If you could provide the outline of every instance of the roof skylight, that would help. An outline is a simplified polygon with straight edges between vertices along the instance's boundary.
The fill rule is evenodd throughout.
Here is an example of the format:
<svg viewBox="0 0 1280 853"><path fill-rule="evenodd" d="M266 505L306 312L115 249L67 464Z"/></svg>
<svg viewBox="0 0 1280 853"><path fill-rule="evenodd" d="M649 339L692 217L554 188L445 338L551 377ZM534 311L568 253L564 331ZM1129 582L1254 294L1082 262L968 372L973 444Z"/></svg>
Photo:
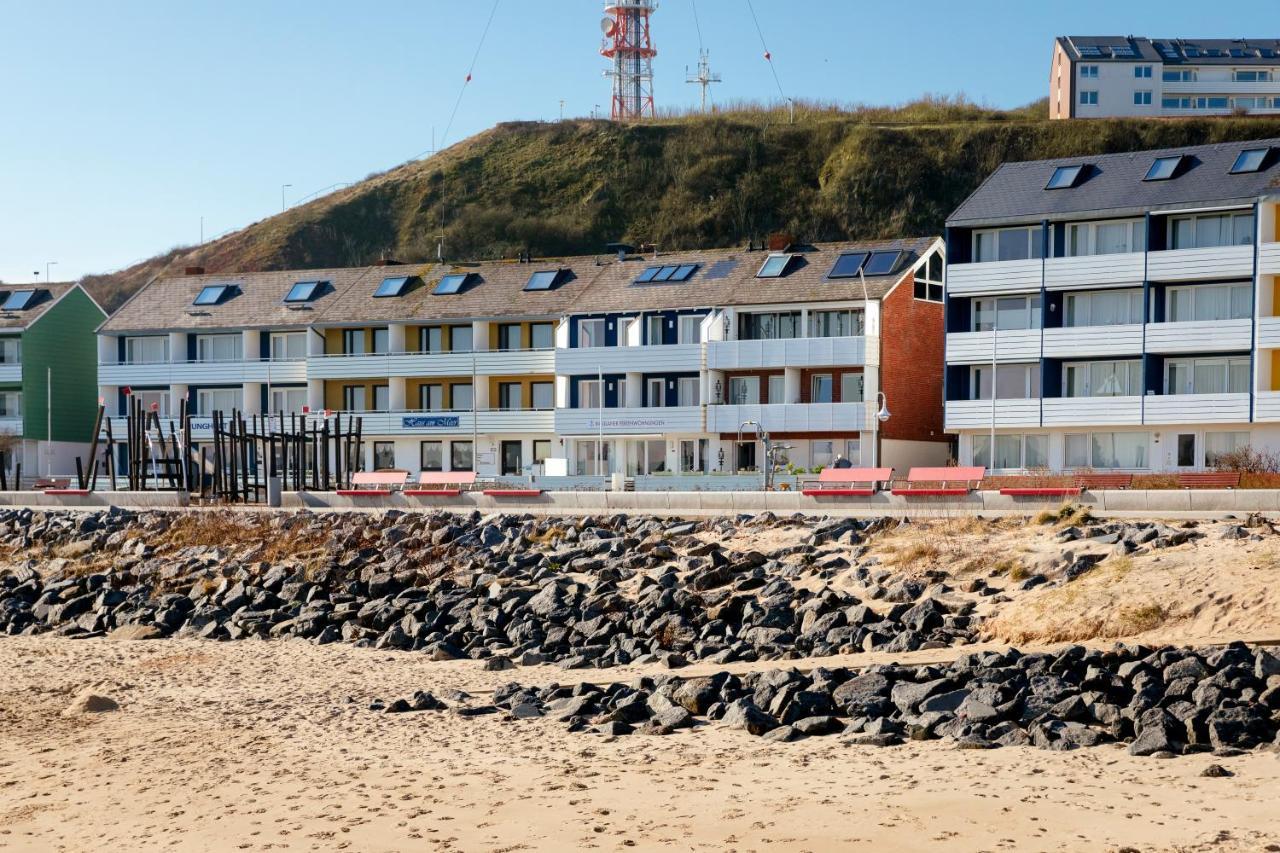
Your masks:
<svg viewBox="0 0 1280 853"><path fill-rule="evenodd" d="M1084 171L1084 165L1058 166L1044 189L1048 190L1072 188L1077 185Z"/></svg>
<svg viewBox="0 0 1280 853"><path fill-rule="evenodd" d="M759 278L777 278L785 275L796 255L783 253L777 253L768 255L755 276Z"/></svg>
<svg viewBox="0 0 1280 853"><path fill-rule="evenodd" d="M1184 155L1172 155L1174 156L1159 157L1155 159L1145 176L1143 181L1162 181L1171 179L1175 177L1184 159Z"/></svg>
<svg viewBox="0 0 1280 853"><path fill-rule="evenodd" d="M193 302L195 306L212 306L220 304L222 300L226 297L232 288L232 285L220 284L218 285L210 285L203 287Z"/></svg>
<svg viewBox="0 0 1280 853"><path fill-rule="evenodd" d="M543 291L552 289L560 277L562 270L558 269L548 270L537 271L532 274L523 289L526 291Z"/></svg>
<svg viewBox="0 0 1280 853"><path fill-rule="evenodd" d="M686 281L699 269L699 264L670 264L666 265L648 267L634 280L633 284L658 283L673 283Z"/></svg>
<svg viewBox="0 0 1280 853"><path fill-rule="evenodd" d="M384 278L374 293L374 298L386 298L399 297L405 292L410 280L410 276L398 276Z"/></svg>
<svg viewBox="0 0 1280 853"><path fill-rule="evenodd" d="M863 271L867 276L881 276L891 274L896 268L902 251L873 252L865 265Z"/></svg>
<svg viewBox="0 0 1280 853"><path fill-rule="evenodd" d="M301 281L294 284L284 298L284 302L289 303L302 303L311 301L317 294L322 282L316 281Z"/></svg>
<svg viewBox="0 0 1280 853"><path fill-rule="evenodd" d="M1245 149L1239 154L1230 170L1230 174L1236 174L1253 173L1261 171L1269 153L1270 148L1260 148L1256 149Z"/></svg>
<svg viewBox="0 0 1280 853"><path fill-rule="evenodd" d="M456 273L445 275L432 291L433 295L451 295L459 293L465 285L469 283L474 274L472 273Z"/></svg>
<svg viewBox="0 0 1280 853"><path fill-rule="evenodd" d="M843 278L857 276L870 255L870 252L847 252L839 254L828 275L829 278Z"/></svg>
<svg viewBox="0 0 1280 853"><path fill-rule="evenodd" d="M24 310L28 308L36 296L37 291L33 289L23 289L21 290L15 290L10 292L3 304L3 310L12 311Z"/></svg>

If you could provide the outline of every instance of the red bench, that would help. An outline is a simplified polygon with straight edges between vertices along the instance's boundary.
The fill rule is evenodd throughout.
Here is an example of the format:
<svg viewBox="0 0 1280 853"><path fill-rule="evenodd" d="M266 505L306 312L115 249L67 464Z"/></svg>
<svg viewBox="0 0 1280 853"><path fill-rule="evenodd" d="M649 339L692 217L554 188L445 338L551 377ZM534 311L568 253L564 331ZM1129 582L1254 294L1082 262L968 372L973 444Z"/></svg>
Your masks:
<svg viewBox="0 0 1280 853"><path fill-rule="evenodd" d="M1239 487L1241 472L1220 471L1222 472L1187 472L1177 474L1178 486L1185 489L1196 488L1206 488L1235 489Z"/></svg>
<svg viewBox="0 0 1280 853"><path fill-rule="evenodd" d="M1127 489L1131 487L1133 478L1133 473L1114 473L1112 474L1079 474L1075 476L1075 485L1082 489Z"/></svg>
<svg viewBox="0 0 1280 853"><path fill-rule="evenodd" d="M984 477L986 469L982 467L929 467L910 469L906 481L906 486L891 489L891 493L896 496L962 496L970 494Z"/></svg>
<svg viewBox="0 0 1280 853"><path fill-rule="evenodd" d="M893 468L826 468L821 471L815 487L803 488L801 493L806 496L871 496L877 493L882 483L889 483L892 479Z"/></svg>
<svg viewBox="0 0 1280 853"><path fill-rule="evenodd" d="M404 486L407 481L408 475L405 471L376 471L374 472L357 472L352 477L352 488L336 490L336 494L341 496L360 497L389 496L394 488Z"/></svg>
<svg viewBox="0 0 1280 853"><path fill-rule="evenodd" d="M472 486L476 481L476 472L470 471L446 472L424 471L419 474L417 488L405 488L402 493L407 496L456 496L460 495L464 487Z"/></svg>
<svg viewBox="0 0 1280 853"><path fill-rule="evenodd" d="M534 497L542 495L544 490L533 488L492 488L483 490L483 495L494 497Z"/></svg>
<svg viewBox="0 0 1280 853"><path fill-rule="evenodd" d="M71 488L51 488L43 490L45 495L83 496L91 494L91 490L87 489Z"/></svg>
<svg viewBox="0 0 1280 853"><path fill-rule="evenodd" d="M1081 492L1081 487L1054 487L1008 487L999 489L999 494L1007 496L1038 497L1053 497L1078 496Z"/></svg>

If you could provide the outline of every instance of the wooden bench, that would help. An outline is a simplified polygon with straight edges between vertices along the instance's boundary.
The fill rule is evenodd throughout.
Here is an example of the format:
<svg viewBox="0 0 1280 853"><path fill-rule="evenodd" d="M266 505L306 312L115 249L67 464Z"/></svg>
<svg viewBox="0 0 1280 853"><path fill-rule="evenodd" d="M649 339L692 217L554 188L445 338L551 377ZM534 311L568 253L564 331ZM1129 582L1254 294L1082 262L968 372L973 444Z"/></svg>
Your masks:
<svg viewBox="0 0 1280 853"><path fill-rule="evenodd" d="M534 497L542 495L544 490L535 488L491 488L489 489L484 489L482 493L487 496L496 497Z"/></svg>
<svg viewBox="0 0 1280 853"><path fill-rule="evenodd" d="M39 478L33 481L33 490L41 490L46 491L58 489L66 489L70 488L70 479L66 478Z"/></svg>
<svg viewBox="0 0 1280 853"><path fill-rule="evenodd" d="M91 494L91 489L67 488L49 488L44 490L44 494L48 495L79 496L83 496Z"/></svg>
<svg viewBox="0 0 1280 853"><path fill-rule="evenodd" d="M1221 471L1213 472L1184 472L1177 475L1178 486L1184 489L1197 488L1235 489L1239 487L1241 472Z"/></svg>
<svg viewBox="0 0 1280 853"><path fill-rule="evenodd" d="M929 467L910 469L906 481L906 486L891 489L891 493L896 496L963 496L971 493L984 477L986 469L982 467Z"/></svg>
<svg viewBox="0 0 1280 853"><path fill-rule="evenodd" d="M1071 487L1061 486L1046 486L1044 487L1007 487L999 489L999 494L1006 496L1025 497L1057 497L1078 496L1082 491L1081 487L1075 486Z"/></svg>
<svg viewBox="0 0 1280 853"><path fill-rule="evenodd" d="M1111 474L1079 474L1075 476L1075 483L1081 490L1108 489L1128 489L1132 486L1133 473L1113 473Z"/></svg>
<svg viewBox="0 0 1280 853"><path fill-rule="evenodd" d="M336 490L336 494L341 496L360 497L389 496L395 487L403 487L407 481L408 475L405 471L376 471L374 472L357 472L351 477L352 488Z"/></svg>
<svg viewBox="0 0 1280 853"><path fill-rule="evenodd" d="M436 471L424 471L419 474L417 488L405 488L402 493L407 496L459 496L465 487L474 486L477 474L473 471L442 472Z"/></svg>
<svg viewBox="0 0 1280 853"><path fill-rule="evenodd" d="M818 479L815 487L803 488L801 493L806 496L871 496L877 493L882 483L887 483L892 480L893 468L826 468L821 471Z"/></svg>

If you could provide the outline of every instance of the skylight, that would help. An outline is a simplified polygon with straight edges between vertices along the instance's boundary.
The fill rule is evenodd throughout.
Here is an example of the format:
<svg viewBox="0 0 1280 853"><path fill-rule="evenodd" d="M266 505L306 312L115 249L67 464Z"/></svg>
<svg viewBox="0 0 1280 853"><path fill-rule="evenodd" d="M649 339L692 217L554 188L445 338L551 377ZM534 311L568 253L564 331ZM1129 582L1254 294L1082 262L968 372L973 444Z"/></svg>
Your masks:
<svg viewBox="0 0 1280 853"><path fill-rule="evenodd" d="M1084 165L1057 167L1045 188L1049 190L1068 188L1076 186L1084 170Z"/></svg>
<svg viewBox="0 0 1280 853"><path fill-rule="evenodd" d="M1145 181L1159 181L1168 180L1174 177L1183 160L1183 155L1172 156L1156 158L1143 179Z"/></svg>
<svg viewBox="0 0 1280 853"><path fill-rule="evenodd" d="M3 304L3 309L10 311L24 310L29 307L35 296L37 291L33 289L25 289L19 290L11 291Z"/></svg>
<svg viewBox="0 0 1280 853"><path fill-rule="evenodd" d="M864 273L869 276L890 275L895 268L902 253L899 251L873 252L864 268Z"/></svg>
<svg viewBox="0 0 1280 853"><path fill-rule="evenodd" d="M795 255L791 254L770 254L761 266L756 275L759 278L777 278L783 276L789 267L791 262Z"/></svg>
<svg viewBox="0 0 1280 853"><path fill-rule="evenodd" d="M560 276L561 270L558 269L554 270L549 270L537 271L532 274L523 289L526 291L543 291L552 289Z"/></svg>
<svg viewBox="0 0 1280 853"><path fill-rule="evenodd" d="M632 282L636 284L669 282L670 283L687 281L700 266L697 264L672 264L659 266L648 267Z"/></svg>
<svg viewBox="0 0 1280 853"><path fill-rule="evenodd" d="M209 306L218 305L231 289L231 285L210 285L203 287L192 304L199 306Z"/></svg>
<svg viewBox="0 0 1280 853"><path fill-rule="evenodd" d="M646 267L635 280L634 283L647 283L651 281L661 268L662 267Z"/></svg>
<svg viewBox="0 0 1280 853"><path fill-rule="evenodd" d="M436 286L433 291L433 295L448 295L457 294L469 282L473 275L472 273L458 273L444 276Z"/></svg>
<svg viewBox="0 0 1280 853"><path fill-rule="evenodd" d="M321 284L319 281L301 281L294 284L285 297L283 302L290 303L298 303L309 302L316 296Z"/></svg>
<svg viewBox="0 0 1280 853"><path fill-rule="evenodd" d="M828 275L831 278L842 278L856 276L870 255L868 252L847 252L839 255Z"/></svg>
<svg viewBox="0 0 1280 853"><path fill-rule="evenodd" d="M410 280L409 276L385 277L374 293L374 298L389 298L402 296L405 291Z"/></svg>
<svg viewBox="0 0 1280 853"><path fill-rule="evenodd" d="M1261 170L1269 152L1270 148L1260 148L1258 149L1246 149L1239 154L1230 170L1230 174L1254 173Z"/></svg>

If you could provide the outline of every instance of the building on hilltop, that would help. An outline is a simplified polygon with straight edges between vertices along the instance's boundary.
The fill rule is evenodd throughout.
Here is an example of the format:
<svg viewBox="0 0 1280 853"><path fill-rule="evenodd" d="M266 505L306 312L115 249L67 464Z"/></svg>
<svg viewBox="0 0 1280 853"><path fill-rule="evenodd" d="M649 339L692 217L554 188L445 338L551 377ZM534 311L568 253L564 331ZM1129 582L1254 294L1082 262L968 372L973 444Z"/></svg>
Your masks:
<svg viewBox="0 0 1280 853"><path fill-rule="evenodd" d="M1001 471L1083 469L1170 471L1213 467L1223 454L1248 445L1280 450L1280 164L1280 139L1001 165L952 215L947 222L946 428L959 434L959 460Z"/></svg>
<svg viewBox="0 0 1280 853"><path fill-rule="evenodd" d="M837 456L902 465L945 461L950 447L942 431L942 240L927 238L869 243L641 254L622 246L608 256L233 274L198 274L161 278L144 287L99 329L99 391L117 418L131 396L167 419L187 400L194 444L210 439L211 412L298 413L312 419L357 413L362 419L364 469L475 470L481 477L711 474L760 470L765 459L751 426L738 439L743 422L759 422L776 443L790 445L783 462L808 467L827 465ZM892 416L882 424L875 414L886 400Z"/></svg>
<svg viewBox="0 0 1280 853"><path fill-rule="evenodd" d="M1236 113L1280 115L1280 39L1152 39L1129 36L1059 36L1054 42L1048 103L1051 118L1155 117L1228 115Z"/></svg>

